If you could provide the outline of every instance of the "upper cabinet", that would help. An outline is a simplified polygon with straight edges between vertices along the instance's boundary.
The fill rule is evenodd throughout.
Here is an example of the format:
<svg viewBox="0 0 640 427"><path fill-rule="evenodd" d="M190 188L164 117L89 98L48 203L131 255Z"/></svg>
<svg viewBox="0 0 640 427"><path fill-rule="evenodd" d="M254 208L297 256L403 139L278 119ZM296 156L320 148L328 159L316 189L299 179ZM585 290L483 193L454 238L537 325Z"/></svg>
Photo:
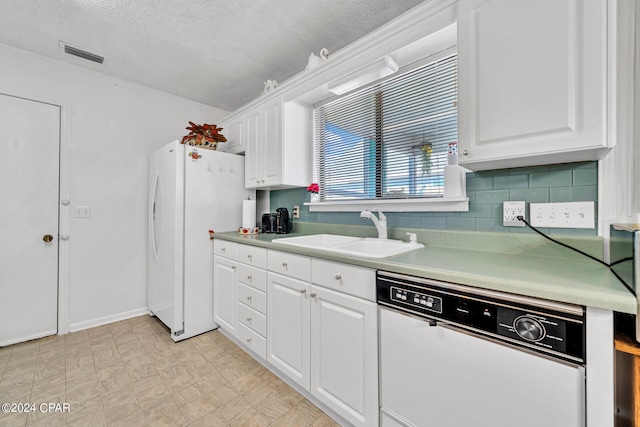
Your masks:
<svg viewBox="0 0 640 427"><path fill-rule="evenodd" d="M225 151L245 154L245 188L265 188L274 189L307 186L311 181L312 121L312 107L295 101L285 102L280 95L268 99L223 121L221 125L225 130L228 141ZM239 147L232 152L233 147Z"/></svg>
<svg viewBox="0 0 640 427"><path fill-rule="evenodd" d="M225 119L220 125L223 129L223 134L227 139L227 143L219 144L219 148L223 151L234 154L245 153L244 120L244 113L240 113Z"/></svg>
<svg viewBox="0 0 640 427"><path fill-rule="evenodd" d="M460 0L458 12L459 110L459 163L470 169L481 170L600 159L612 147L607 134L607 0Z"/></svg>

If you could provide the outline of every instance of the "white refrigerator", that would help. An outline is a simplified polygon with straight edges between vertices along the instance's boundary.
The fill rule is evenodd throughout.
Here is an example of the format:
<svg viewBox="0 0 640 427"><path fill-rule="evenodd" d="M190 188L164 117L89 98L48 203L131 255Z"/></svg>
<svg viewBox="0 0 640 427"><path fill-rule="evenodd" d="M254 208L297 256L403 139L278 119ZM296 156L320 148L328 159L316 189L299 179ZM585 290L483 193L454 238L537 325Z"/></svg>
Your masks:
<svg viewBox="0 0 640 427"><path fill-rule="evenodd" d="M174 141L157 150L150 156L149 179L150 187L148 261L148 303L150 312L163 322L170 330L172 339L178 341L215 329L218 325L213 321L213 243L210 239L210 230L217 232L233 231L238 229L242 222L242 202L249 197L255 201L255 190L244 189L244 157L187 145Z"/></svg>

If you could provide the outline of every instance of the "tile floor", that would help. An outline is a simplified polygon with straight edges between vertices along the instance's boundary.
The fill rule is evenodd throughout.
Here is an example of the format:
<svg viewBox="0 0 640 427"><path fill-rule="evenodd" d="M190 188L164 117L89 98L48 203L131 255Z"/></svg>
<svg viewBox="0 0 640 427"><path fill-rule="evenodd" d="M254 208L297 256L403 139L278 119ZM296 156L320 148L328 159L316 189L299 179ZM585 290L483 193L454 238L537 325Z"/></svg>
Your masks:
<svg viewBox="0 0 640 427"><path fill-rule="evenodd" d="M35 404L35 412L0 412L0 427L29 426L250 426L338 426L333 420L248 355L219 332L214 331L177 343L172 342L168 332L158 320L148 315L61 336L54 336L0 348L0 403ZM50 411L46 405L40 411L42 403L60 403ZM68 412L62 404L68 404Z"/></svg>

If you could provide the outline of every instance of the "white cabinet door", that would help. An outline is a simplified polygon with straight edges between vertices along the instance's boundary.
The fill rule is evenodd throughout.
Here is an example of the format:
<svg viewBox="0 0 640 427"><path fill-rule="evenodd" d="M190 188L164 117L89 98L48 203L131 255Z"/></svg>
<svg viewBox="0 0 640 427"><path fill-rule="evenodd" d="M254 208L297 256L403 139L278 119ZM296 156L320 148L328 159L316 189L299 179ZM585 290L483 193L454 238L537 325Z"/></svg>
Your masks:
<svg viewBox="0 0 640 427"><path fill-rule="evenodd" d="M213 299L214 317L214 321L220 325L226 331L235 336L237 328L237 262L223 257L214 256L214 294Z"/></svg>
<svg viewBox="0 0 640 427"><path fill-rule="evenodd" d="M282 130L282 101L281 97L277 97L262 105L262 143L264 150L262 159L262 178L265 185L276 185L282 183L282 171L283 167L282 162L283 137Z"/></svg>
<svg viewBox="0 0 640 427"><path fill-rule="evenodd" d="M526 166L597 159L606 153L608 147L606 131L607 103L606 0L460 0L458 12L459 109L459 136L460 164L473 170Z"/></svg>
<svg viewBox="0 0 640 427"><path fill-rule="evenodd" d="M267 187L273 185L278 185L282 183L282 101L280 96L245 113L245 144L246 148L245 159L245 187L250 188Z"/></svg>
<svg viewBox="0 0 640 427"><path fill-rule="evenodd" d="M261 177L260 163L263 156L261 140L261 107L259 106L245 113L245 176L245 188L255 188L261 185L260 181Z"/></svg>
<svg viewBox="0 0 640 427"><path fill-rule="evenodd" d="M310 285L299 280L269 272L268 277L267 302L267 360L277 368L305 389L309 390L310 348L310 308L309 301Z"/></svg>
<svg viewBox="0 0 640 427"><path fill-rule="evenodd" d="M242 153L245 151L244 120L244 114L240 114L219 124L223 129L222 134L227 138L227 142L218 145L218 149L225 152L234 153Z"/></svg>
<svg viewBox="0 0 640 427"><path fill-rule="evenodd" d="M378 378L377 307L375 303L315 286L311 287L311 394L337 412L355 426L367 426L378 425Z"/></svg>

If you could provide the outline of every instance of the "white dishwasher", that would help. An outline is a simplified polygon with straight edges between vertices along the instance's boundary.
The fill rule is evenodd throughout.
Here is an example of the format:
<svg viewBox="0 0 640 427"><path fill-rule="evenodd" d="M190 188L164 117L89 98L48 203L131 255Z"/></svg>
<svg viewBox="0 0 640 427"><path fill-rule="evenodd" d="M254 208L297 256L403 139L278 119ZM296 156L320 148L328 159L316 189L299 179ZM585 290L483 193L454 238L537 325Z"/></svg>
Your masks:
<svg viewBox="0 0 640 427"><path fill-rule="evenodd" d="M386 427L422 426L436 427L585 427L585 316L583 307L386 272L378 272L377 283L378 302L380 306L380 324L381 426Z"/></svg>

